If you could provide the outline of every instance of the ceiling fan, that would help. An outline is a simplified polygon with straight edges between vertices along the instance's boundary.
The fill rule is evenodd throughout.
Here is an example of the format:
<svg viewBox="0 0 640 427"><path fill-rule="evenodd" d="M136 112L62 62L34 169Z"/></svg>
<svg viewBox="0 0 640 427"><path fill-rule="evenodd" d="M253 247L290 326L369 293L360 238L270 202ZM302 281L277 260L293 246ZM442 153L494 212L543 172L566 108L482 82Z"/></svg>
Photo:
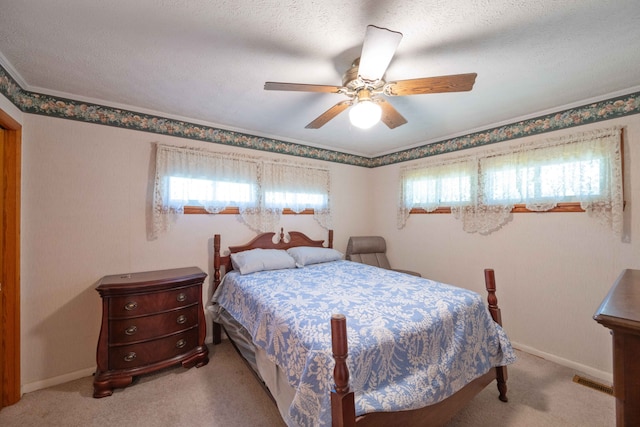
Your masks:
<svg viewBox="0 0 640 427"><path fill-rule="evenodd" d="M383 96L399 96L436 93L470 91L473 87L477 74L473 73L385 82L384 75L402 37L402 33L375 26L370 24L367 28L360 58L356 59L349 70L344 74L342 86L273 82L265 82L264 90L297 91L335 93L346 95L349 99L337 103L307 125L307 129L317 129L351 106L350 115L351 124L363 128L371 127L380 120L392 130L408 122Z"/></svg>

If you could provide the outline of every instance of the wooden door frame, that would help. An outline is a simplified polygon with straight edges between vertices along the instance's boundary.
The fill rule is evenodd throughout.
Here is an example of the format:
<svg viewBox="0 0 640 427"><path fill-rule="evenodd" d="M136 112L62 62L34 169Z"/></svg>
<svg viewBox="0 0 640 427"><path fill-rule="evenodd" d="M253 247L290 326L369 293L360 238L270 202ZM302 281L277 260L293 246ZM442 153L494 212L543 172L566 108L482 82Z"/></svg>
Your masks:
<svg viewBox="0 0 640 427"><path fill-rule="evenodd" d="M11 405L19 401L21 396L20 341L20 224L21 150L21 125L4 111L0 109L0 125L5 131L4 166L5 190L0 193L3 198L4 214L3 234L4 240L0 253L3 259L1 275L4 306L0 310L4 317L0 323L0 352L2 352L0 368L0 408Z"/></svg>

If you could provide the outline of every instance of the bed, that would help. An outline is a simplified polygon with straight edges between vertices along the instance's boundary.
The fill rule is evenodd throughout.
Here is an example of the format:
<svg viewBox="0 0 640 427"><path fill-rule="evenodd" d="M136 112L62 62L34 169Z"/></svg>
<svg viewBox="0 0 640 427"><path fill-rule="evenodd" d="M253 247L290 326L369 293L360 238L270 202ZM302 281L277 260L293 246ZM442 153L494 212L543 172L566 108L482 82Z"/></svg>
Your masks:
<svg viewBox="0 0 640 427"><path fill-rule="evenodd" d="M289 231L287 240L282 229L279 235L264 232L243 246L230 246L228 255L220 255L221 236L214 235L214 292L210 309L214 313L213 342L220 343L222 328L274 398L284 420L290 426L341 426L442 425L489 383L496 381L500 400L507 402L506 366L515 360L515 354L501 326L500 311L497 305L493 270L484 270L488 296L488 308L476 293L426 279L343 260L340 253L333 249L333 232L329 231L328 241L314 240L299 232Z"/></svg>

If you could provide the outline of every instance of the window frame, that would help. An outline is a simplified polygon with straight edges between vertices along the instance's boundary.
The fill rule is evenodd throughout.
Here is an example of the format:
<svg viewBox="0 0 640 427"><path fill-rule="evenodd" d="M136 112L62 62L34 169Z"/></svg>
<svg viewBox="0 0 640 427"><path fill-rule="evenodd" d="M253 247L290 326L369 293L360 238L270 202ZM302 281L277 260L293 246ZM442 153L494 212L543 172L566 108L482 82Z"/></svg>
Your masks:
<svg viewBox="0 0 640 427"><path fill-rule="evenodd" d="M207 212L203 206L195 205L184 205L184 215L203 214L212 214L209 212ZM300 212L296 212L288 208L284 208L282 212L283 215L312 215L315 213L315 209L308 208ZM217 215L239 215L240 213L239 207L230 206L217 213Z"/></svg>
<svg viewBox="0 0 640 427"><path fill-rule="evenodd" d="M525 204L515 204L511 212L514 213L542 213L565 212L586 212L582 208L580 202L561 202L563 203L558 203L556 207L552 209L544 211L534 211L527 209ZM410 210L410 214L451 214L451 207L440 207L431 212L429 212L421 208L413 208Z"/></svg>
<svg viewBox="0 0 640 427"><path fill-rule="evenodd" d="M555 208L543 211L535 211L527 209L525 204L515 204L510 213L584 213L585 211L581 206L581 202L559 202ZM442 206L430 212L422 208L412 208L408 214L451 214L451 207ZM625 185L624 181L625 171L624 133L621 130L619 138L622 176L623 177L622 182L623 198L625 193L624 189ZM626 206L626 200L623 200L623 211Z"/></svg>

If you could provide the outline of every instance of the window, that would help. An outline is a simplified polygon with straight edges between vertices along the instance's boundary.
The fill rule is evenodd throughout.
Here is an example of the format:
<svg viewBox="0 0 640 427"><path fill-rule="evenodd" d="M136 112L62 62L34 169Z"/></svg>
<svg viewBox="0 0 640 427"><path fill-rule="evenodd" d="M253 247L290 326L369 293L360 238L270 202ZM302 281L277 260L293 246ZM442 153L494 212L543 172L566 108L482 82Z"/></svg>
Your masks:
<svg viewBox="0 0 640 427"><path fill-rule="evenodd" d="M426 168L422 167L407 170L403 173L401 193L405 205L410 209L418 208L431 212L443 206L449 207L470 203L472 196L473 180L475 180L475 162L471 160L455 161Z"/></svg>
<svg viewBox="0 0 640 427"><path fill-rule="evenodd" d="M574 143L487 157L480 160L480 187L484 189L482 202L489 205L504 204L523 204L530 205L569 202L578 203L599 197L606 191L607 153L603 150L595 150L584 143Z"/></svg>
<svg viewBox="0 0 640 427"><path fill-rule="evenodd" d="M267 191L265 194L265 202L270 205L276 205L285 207L303 205L308 207L308 209L312 209L316 207L320 208L326 204L327 199L326 195L317 193L292 192L274 191Z"/></svg>
<svg viewBox="0 0 640 427"><path fill-rule="evenodd" d="M410 213L424 212L452 213L462 220L466 231L488 233L503 226L512 212L537 211L586 211L607 223L617 232L621 231L622 211L622 155L621 132L619 128L607 128L551 140L536 144L522 145L508 151L488 152L482 155L439 162L435 160L416 166L401 169L401 194L398 215L398 227L403 228Z"/></svg>
<svg viewBox="0 0 640 427"><path fill-rule="evenodd" d="M156 173L154 187L152 238L156 238L159 232L167 229L169 214L196 213L230 213L239 214L243 222L253 229L260 232L276 230L281 213L298 213L313 214L315 219L325 228L331 227L329 170L315 165L280 161L272 161L255 157L218 153L201 150L158 145L156 151Z"/></svg>
<svg viewBox="0 0 640 427"><path fill-rule="evenodd" d="M181 203L184 205L205 205L210 202L218 202L227 204L234 206L251 202L253 197L254 192L251 184L236 182L214 181L209 179L187 178L176 176L166 177L169 181L169 199L170 203Z"/></svg>
<svg viewBox="0 0 640 427"><path fill-rule="evenodd" d="M413 181L411 184L413 186L412 190L413 198L412 202L417 205L430 204L446 204L451 205L470 201L471 176L446 176L439 178L427 178Z"/></svg>
<svg viewBox="0 0 640 427"><path fill-rule="evenodd" d="M235 206L251 202L255 193L251 184L245 183L222 181L218 181L203 179L169 176L168 190L170 203L179 203L185 205L198 205L202 206L211 203L222 203L228 206Z"/></svg>
<svg viewBox="0 0 640 427"><path fill-rule="evenodd" d="M186 178L180 177L169 177L169 195L171 203L182 203L184 214L207 214L206 205L213 203L223 203L225 208L216 213L227 214L241 214L238 206L248 204L253 201L257 204L253 199L254 189L252 184ZM264 195L265 205L273 207L280 206L283 214L298 214L309 215L314 214L315 209L321 209L328 204L328 195L320 193L288 192L284 191L266 191ZM296 210L292 209L295 205L303 207Z"/></svg>
<svg viewBox="0 0 640 427"><path fill-rule="evenodd" d="M264 162L262 166L262 189L264 193L264 202L267 207L281 209L289 209L294 212L299 213L312 209L320 213L329 207L329 195L330 179L328 170L307 165L278 162Z"/></svg>

